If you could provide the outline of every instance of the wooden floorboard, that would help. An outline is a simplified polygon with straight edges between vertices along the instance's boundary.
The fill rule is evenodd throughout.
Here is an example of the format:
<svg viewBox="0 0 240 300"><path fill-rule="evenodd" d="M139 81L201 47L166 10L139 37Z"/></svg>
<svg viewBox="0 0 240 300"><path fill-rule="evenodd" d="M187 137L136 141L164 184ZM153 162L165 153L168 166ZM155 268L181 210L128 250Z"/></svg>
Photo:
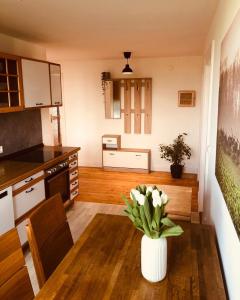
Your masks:
<svg viewBox="0 0 240 300"><path fill-rule="evenodd" d="M122 194L129 195L130 190L139 184L163 185L170 186L187 187L191 188L191 211L198 211L198 183L196 174L183 174L182 179L173 179L170 173L166 172L157 172L155 171L148 174L142 173L123 172L111 171L106 171L101 168L95 168L79 167L79 195L76 200L87 202L94 202L114 204L123 204L121 197Z"/></svg>

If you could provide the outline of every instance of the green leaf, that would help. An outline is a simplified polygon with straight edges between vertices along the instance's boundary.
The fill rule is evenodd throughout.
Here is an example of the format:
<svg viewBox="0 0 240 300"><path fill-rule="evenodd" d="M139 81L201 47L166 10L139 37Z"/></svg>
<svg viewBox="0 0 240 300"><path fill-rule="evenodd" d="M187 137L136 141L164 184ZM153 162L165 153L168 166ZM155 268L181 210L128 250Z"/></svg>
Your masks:
<svg viewBox="0 0 240 300"><path fill-rule="evenodd" d="M132 209L132 213L134 217L139 217L139 211L137 207L135 207Z"/></svg>
<svg viewBox="0 0 240 300"><path fill-rule="evenodd" d="M152 220L150 212L149 204L148 199L145 199L144 206L144 211L148 224L149 229L151 230L152 226Z"/></svg>
<svg viewBox="0 0 240 300"><path fill-rule="evenodd" d="M179 236L180 235L183 233L183 229L179 226L173 226L175 227L168 228L163 231L160 236L161 237Z"/></svg>
<svg viewBox="0 0 240 300"><path fill-rule="evenodd" d="M153 217L156 223L158 228L159 228L161 216L161 209L159 205L157 205L154 209L154 215Z"/></svg>
<svg viewBox="0 0 240 300"><path fill-rule="evenodd" d="M152 228L155 230L157 228L157 224L155 220L153 218L152 221Z"/></svg>
<svg viewBox="0 0 240 300"><path fill-rule="evenodd" d="M125 202L127 206L129 212L132 213L132 207L127 198L125 195L122 195L122 198Z"/></svg>
<svg viewBox="0 0 240 300"><path fill-rule="evenodd" d="M150 230L149 229L145 215L144 211L144 207L142 206L140 206L140 215L142 222L142 224L145 234L151 238Z"/></svg>
<svg viewBox="0 0 240 300"><path fill-rule="evenodd" d="M177 225L167 217L166 217L162 219L161 218L161 223L169 227L173 227Z"/></svg>

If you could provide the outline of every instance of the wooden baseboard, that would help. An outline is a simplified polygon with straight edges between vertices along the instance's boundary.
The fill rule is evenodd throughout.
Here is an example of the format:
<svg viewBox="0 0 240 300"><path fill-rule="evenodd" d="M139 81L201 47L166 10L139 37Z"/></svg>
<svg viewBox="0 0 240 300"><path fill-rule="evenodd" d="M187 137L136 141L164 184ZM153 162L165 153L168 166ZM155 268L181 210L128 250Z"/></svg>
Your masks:
<svg viewBox="0 0 240 300"><path fill-rule="evenodd" d="M103 170L106 171L111 171L126 172L141 173L150 173L150 171L146 169L129 168L114 167L103 167Z"/></svg>

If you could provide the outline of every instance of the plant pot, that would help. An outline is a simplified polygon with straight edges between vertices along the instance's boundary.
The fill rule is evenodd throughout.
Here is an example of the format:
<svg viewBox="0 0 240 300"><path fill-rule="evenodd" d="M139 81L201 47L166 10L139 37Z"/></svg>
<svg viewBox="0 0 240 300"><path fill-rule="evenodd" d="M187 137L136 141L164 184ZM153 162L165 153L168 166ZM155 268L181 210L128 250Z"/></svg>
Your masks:
<svg viewBox="0 0 240 300"><path fill-rule="evenodd" d="M172 164L170 167L172 177L175 178L181 178L183 170L183 165L176 165Z"/></svg>
<svg viewBox="0 0 240 300"><path fill-rule="evenodd" d="M144 278L151 282L157 282L162 280L165 278L167 269L167 242L166 238L152 239L145 235L142 237L141 246L141 271Z"/></svg>

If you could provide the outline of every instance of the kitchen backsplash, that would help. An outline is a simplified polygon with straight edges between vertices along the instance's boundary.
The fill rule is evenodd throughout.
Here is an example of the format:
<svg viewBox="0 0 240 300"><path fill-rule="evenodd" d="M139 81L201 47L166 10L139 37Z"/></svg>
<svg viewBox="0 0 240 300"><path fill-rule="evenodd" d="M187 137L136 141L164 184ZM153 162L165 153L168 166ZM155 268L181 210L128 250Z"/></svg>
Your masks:
<svg viewBox="0 0 240 300"><path fill-rule="evenodd" d="M40 110L30 110L28 111L0 114L0 146L3 146L3 152L0 157L31 147L42 143L42 136L41 115Z"/></svg>

